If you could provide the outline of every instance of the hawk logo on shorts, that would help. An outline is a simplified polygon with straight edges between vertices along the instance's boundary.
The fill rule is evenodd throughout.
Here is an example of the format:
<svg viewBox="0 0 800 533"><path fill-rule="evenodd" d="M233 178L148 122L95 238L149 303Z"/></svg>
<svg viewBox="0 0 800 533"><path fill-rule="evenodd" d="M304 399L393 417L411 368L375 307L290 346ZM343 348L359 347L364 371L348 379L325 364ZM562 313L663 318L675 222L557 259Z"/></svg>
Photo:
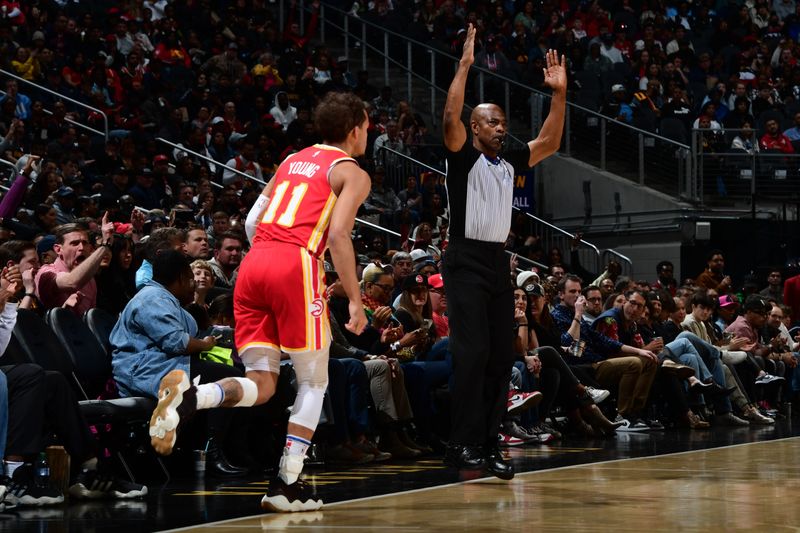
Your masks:
<svg viewBox="0 0 800 533"><path fill-rule="evenodd" d="M309 312L313 317L318 318L323 315L324 308L324 304L321 299L317 298L318 299L313 300L309 306Z"/></svg>

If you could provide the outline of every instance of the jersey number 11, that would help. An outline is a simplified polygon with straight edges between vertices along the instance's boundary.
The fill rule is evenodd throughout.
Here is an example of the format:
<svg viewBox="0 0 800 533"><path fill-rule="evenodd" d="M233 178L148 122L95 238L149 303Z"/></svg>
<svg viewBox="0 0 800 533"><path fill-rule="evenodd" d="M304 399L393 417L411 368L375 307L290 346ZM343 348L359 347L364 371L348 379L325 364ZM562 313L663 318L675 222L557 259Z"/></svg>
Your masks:
<svg viewBox="0 0 800 533"><path fill-rule="evenodd" d="M308 183L301 183L292 188L291 197L283 212L278 218L276 223L284 227L290 227L294 224L296 215L303 198L308 189ZM276 218L277 212L290 185L288 181L285 181L277 186L275 190L267 211L261 222L269 224Z"/></svg>

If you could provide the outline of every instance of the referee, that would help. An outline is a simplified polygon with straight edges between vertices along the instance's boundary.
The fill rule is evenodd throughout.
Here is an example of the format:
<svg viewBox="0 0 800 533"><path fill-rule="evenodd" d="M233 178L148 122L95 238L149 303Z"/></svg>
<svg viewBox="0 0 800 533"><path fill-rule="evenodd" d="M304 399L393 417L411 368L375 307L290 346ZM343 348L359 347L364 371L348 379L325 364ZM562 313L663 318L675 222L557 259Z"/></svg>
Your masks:
<svg viewBox="0 0 800 533"><path fill-rule="evenodd" d="M506 118L502 108L493 104L480 104L470 115L471 143L461 119L467 74L474 61L475 28L470 24L458 69L448 91L443 118L447 165L446 182L450 208L449 244L442 264L450 325L450 349L453 355L454 383L452 394L452 431L445 458L445 464L463 470L485 470L497 477L510 480L514 475L513 467L503 459L498 447L497 438L502 416L506 410L507 396L513 360L513 289L509 275L509 262L504 252L504 243L511 227L514 172L529 169L560 147L565 111L567 79L563 55L560 63L556 51L547 51L544 81L554 91L550 111L537 139L529 142L527 149L502 152L506 135Z"/></svg>

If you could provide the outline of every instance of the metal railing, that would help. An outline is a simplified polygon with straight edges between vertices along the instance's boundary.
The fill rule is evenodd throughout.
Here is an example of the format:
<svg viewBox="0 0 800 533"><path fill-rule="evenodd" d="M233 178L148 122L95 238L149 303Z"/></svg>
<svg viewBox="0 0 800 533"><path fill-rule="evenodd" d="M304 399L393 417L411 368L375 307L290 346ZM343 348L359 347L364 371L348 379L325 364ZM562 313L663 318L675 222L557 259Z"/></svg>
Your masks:
<svg viewBox="0 0 800 533"><path fill-rule="evenodd" d="M749 202L751 206L751 212L755 215L757 199L769 199L800 203L800 188L796 185L800 175L800 153L782 153L775 151L764 152L757 149L745 150L732 148L733 139L741 132L745 132L746 140L758 147L758 136L755 130L747 130L729 128L720 130L702 129L692 129L693 152L698 170L697 184L694 194L701 203L711 203L722 200L737 200Z"/></svg>
<svg viewBox="0 0 800 533"><path fill-rule="evenodd" d="M43 91L60 99L71 103L75 105L93 112L97 113L103 117L104 125L104 129L102 132L91 127L70 119L66 119L70 123L98 134L103 135L106 141L108 141L109 135L109 123L107 114L101 110L74 99L43 86L18 76L6 70L0 69L0 74L31 86L38 90ZM52 112L47 113L52 114Z"/></svg>
<svg viewBox="0 0 800 533"><path fill-rule="evenodd" d="M157 137L156 140L171 147L176 150L181 151L206 161L214 165L231 171L236 174L241 176L246 179L253 181L262 185L266 185L266 182L226 164L220 163L212 158L200 153L196 152L181 145L173 143L161 137Z"/></svg>
<svg viewBox="0 0 800 533"><path fill-rule="evenodd" d="M530 222L534 233L540 236L546 250L557 246L561 250L569 250L574 239L574 234L534 215L516 207L512 207L515 211L523 214ZM580 243L579 254L581 265L588 270L601 272L604 266L603 259L603 254L611 254L623 261L625 270L632 272L632 261L624 255L612 249L602 251L591 242L581 239ZM421 183L419 176L424 172L432 172L443 178L446 174L443 170L413 159L411 156L385 147L379 148L387 151L406 162L401 167L403 171L418 178ZM535 262L537 266L546 270L548 266ZM521 257L519 259L529 259Z"/></svg>
<svg viewBox="0 0 800 533"><path fill-rule="evenodd" d="M419 178L422 172L428 171L436 173L444 176L444 173L438 168L421 161L409 154L392 149L385 146L380 146L374 157L379 164L383 163L387 178L386 185L393 187L395 191L402 190L406 185L406 179L412 175L420 182ZM388 153L384 157L379 154L384 151Z"/></svg>
<svg viewBox="0 0 800 533"><path fill-rule="evenodd" d="M621 231L626 232L639 229L646 226L674 227L675 222L703 220L738 220L752 214L750 209L720 209L708 210L684 208L645 211L636 211L621 213L609 213L592 216L592 230L593 234L605 232L615 233ZM566 228L573 227L577 229L585 226L585 217L576 216L572 217L561 217L556 222ZM757 214L759 218L776 220L776 212L769 210L758 210Z"/></svg>
<svg viewBox="0 0 800 533"><path fill-rule="evenodd" d="M395 231L371 222L356 217L355 222L358 224L391 236L398 237L398 238L402 236L401 234ZM525 257L516 256L518 261L537 268L543 271L547 271L547 266L543 264ZM416 242L410 235L406 240L412 245ZM509 250L505 250L506 254L510 257L517 254ZM517 272L525 271L525 269L517 268Z"/></svg>
<svg viewBox="0 0 800 533"><path fill-rule="evenodd" d="M690 146L656 133L622 123L573 102L567 102L564 134L561 150L563 154L615 173L632 181L677 197L689 197L688 192L695 186ZM344 54L349 60L352 42L359 43L361 68L368 69L368 50L377 54L377 61L382 62L383 83L390 86L390 68L397 68L405 79L405 89L408 100L418 109L427 109L432 123L436 125L441 114L437 99L440 94L445 96L454 71L460 58L447 51L437 49L431 44L415 40L328 4L322 4L320 14L320 35L327 35L327 43L332 42L331 34L339 33ZM545 118L550 95L504 75L473 65L467 85L465 109L471 109L469 104L489 100L504 105L509 121L509 136L518 144L524 144L523 139L534 138ZM324 33L326 25L338 31Z"/></svg>
<svg viewBox="0 0 800 533"><path fill-rule="evenodd" d="M361 49L361 67L366 71L368 64L367 50L371 50L379 55L383 62L383 85L390 85L390 66L398 68L405 74L408 102L414 101L414 80L419 80L428 92L429 115L433 126L437 124L440 113L437 107L437 94L446 95L453 69L459 59L450 53L434 49L427 44L379 26L329 4L321 4L320 13L320 35L336 34L341 36L344 56L349 60L351 40L358 43ZM505 92L506 109L511 109L511 87L520 92L528 93L536 90L514 80L481 68L474 66L480 81L477 86L477 91L480 95L479 102L483 100L485 86L489 83L483 76L487 75L502 80L507 86ZM538 129L534 120L529 131L509 129L508 134L511 139L520 144L526 143L521 139L532 137ZM307 9L300 3L301 19L306 15ZM534 107L537 103L531 100L531 118L536 114ZM467 112L474 107L466 100L464 108ZM326 33L325 26L329 26L338 31ZM405 55L404 62L395 58ZM351 31L351 27L361 25L355 31ZM377 35L380 47L374 44ZM451 72L443 78L442 74ZM448 82L440 84L436 81ZM515 125L521 125L515 121Z"/></svg>

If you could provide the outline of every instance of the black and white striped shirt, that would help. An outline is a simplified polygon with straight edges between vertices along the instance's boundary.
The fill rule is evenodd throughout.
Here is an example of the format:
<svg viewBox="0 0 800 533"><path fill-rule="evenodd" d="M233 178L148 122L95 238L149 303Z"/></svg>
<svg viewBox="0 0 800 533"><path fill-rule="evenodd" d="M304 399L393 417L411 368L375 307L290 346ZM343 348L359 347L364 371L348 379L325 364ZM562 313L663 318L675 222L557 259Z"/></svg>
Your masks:
<svg viewBox="0 0 800 533"><path fill-rule="evenodd" d="M449 234L451 239L464 238L487 242L500 243L505 241L510 230L515 170L525 170L529 168L530 153L528 149L510 151L495 159L489 158L473 147L471 140L467 140L461 150L454 152L446 151L446 182L450 215Z"/></svg>

